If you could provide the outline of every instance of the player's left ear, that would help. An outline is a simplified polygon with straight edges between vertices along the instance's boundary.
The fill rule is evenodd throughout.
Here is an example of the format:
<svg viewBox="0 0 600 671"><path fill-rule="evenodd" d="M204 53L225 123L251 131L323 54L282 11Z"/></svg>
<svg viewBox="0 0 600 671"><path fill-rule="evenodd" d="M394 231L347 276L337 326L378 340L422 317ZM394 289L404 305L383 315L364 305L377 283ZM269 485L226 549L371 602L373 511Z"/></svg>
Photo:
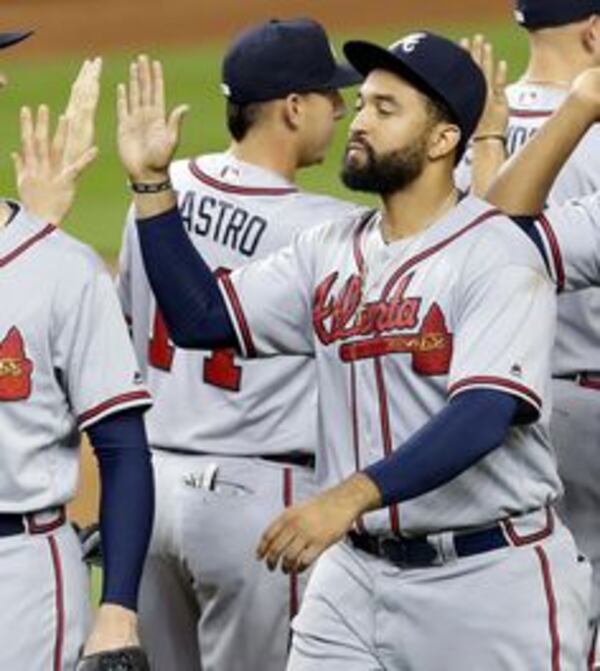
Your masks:
<svg viewBox="0 0 600 671"><path fill-rule="evenodd" d="M460 142L461 136L461 130L457 125L444 122L433 125L430 134L428 144L428 158L433 161L441 159L453 154Z"/></svg>
<svg viewBox="0 0 600 671"><path fill-rule="evenodd" d="M301 126L304 113L304 102L302 96L296 93L292 93L283 98L283 115L284 121L288 128L295 131Z"/></svg>
<svg viewBox="0 0 600 671"><path fill-rule="evenodd" d="M600 14L594 14L586 21L582 30L581 35L582 44L588 53L597 55L600 57Z"/></svg>

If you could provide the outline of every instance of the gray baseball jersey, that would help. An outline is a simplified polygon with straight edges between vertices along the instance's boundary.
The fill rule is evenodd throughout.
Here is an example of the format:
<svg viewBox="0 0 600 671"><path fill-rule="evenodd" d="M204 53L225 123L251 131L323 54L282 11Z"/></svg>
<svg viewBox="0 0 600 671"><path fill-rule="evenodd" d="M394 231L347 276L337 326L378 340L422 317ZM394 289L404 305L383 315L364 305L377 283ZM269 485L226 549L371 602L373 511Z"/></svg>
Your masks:
<svg viewBox="0 0 600 671"><path fill-rule="evenodd" d="M245 361L228 351L184 351L173 346L155 304L144 269L135 225L130 213L124 236L118 287L123 307L131 322L136 350L156 402L147 416L148 439L155 450L153 459L157 492L155 528L141 588L140 617L142 634L154 670L167 671L177 669L282 671L287 656L290 618L297 610L306 577L274 575L253 558L260 534L284 507L315 492L314 470L285 462L299 455L305 460L315 453L317 438L317 400L315 363L311 356L274 357L260 361ZM214 271L229 272L289 244L295 235L318 222L343 216L358 208L328 197L305 193L278 175L236 159L228 152L175 163L170 171L189 238ZM177 625L165 629L165 612Z"/></svg>
<svg viewBox="0 0 600 671"><path fill-rule="evenodd" d="M600 371L600 289L593 288L582 292L560 296L558 302L558 323L553 363L553 373L558 376L588 371ZM510 118L507 136L507 146L510 153L517 151L544 122L565 98L567 91L546 86L521 83L516 83L506 89L510 107ZM551 192L551 200L560 203L571 198L576 198L600 191L600 128L596 124L587 134L574 151L556 179Z"/></svg>
<svg viewBox="0 0 600 671"><path fill-rule="evenodd" d="M511 428L505 443L454 480L422 497L367 515L363 524L371 531L415 534L480 526L511 514L536 509L557 498L561 488L543 426L548 418L549 360L554 329L555 309L554 290L538 251L508 219L478 199L467 196L450 214L420 235L384 244L376 217L359 226L355 217L302 234L293 246L261 262L253 263L219 280L246 355L269 355L293 352L317 357L324 466L331 484L389 453L408 439L447 403L447 399L465 390L482 387L506 390L521 398L523 413L542 417L540 422Z"/></svg>
<svg viewBox="0 0 600 671"><path fill-rule="evenodd" d="M0 652L0 668L25 668L37 671L73 669L89 625L89 592L79 544L70 526L62 524L56 509L73 497L77 485L79 458L79 432L103 417L123 409L149 405L149 395L143 385L111 278L92 251L61 232L32 217L15 203L16 215L0 232L0 292L3 308L0 317L0 426L4 444L0 454L0 513L30 513L25 532L0 537L0 599L15 608L2 608L0 627L11 634L3 637Z"/></svg>
<svg viewBox="0 0 600 671"><path fill-rule="evenodd" d="M600 529L595 512L600 504L598 445L595 418L598 414L598 392L557 378L600 371L600 288L594 288L558 295L558 325L553 360L555 411L552 416L551 435L557 452L560 473L565 485L565 496L558 509L573 530L578 544L591 559L594 569L594 587L592 595L592 618L597 621L600 616ZM549 257L556 259L557 283L567 289L598 285L596 261L593 254L598 248L594 220L598 218L597 201L585 197L600 192L600 127L596 124L589 131L574 151L558 176L551 192L550 203L563 203L570 198L583 199L579 205L567 206L563 211L552 209L547 213L547 222L541 226L554 233L554 240L548 240ZM513 153L537 130L565 98L567 91L549 86L518 82L507 89L511 112L508 136L508 150Z"/></svg>
<svg viewBox="0 0 600 671"><path fill-rule="evenodd" d="M134 220L130 212L126 227L120 259L118 290L125 314L131 320L135 348L156 403L146 416L150 445L203 453L232 455L283 454L295 452L314 452L316 431L316 392L313 360L303 356L279 358L262 362L242 361L230 351L184 351L174 347L154 301L144 269ZM179 205L189 237L213 271L229 272L288 244L295 234L311 225L344 215L359 208L329 197L306 193L284 179L256 166L240 162L227 152L175 163L171 169L172 180L178 193Z"/></svg>

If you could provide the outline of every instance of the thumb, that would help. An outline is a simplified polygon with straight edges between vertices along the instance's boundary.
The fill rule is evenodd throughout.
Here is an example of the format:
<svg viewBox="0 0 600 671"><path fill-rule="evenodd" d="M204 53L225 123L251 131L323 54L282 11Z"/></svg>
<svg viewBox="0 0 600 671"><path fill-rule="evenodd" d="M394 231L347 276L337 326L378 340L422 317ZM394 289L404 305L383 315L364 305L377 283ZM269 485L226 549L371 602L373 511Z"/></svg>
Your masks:
<svg viewBox="0 0 600 671"><path fill-rule="evenodd" d="M76 180L95 159L99 152L98 148L94 146L85 151L82 155L67 168L65 175L68 179Z"/></svg>
<svg viewBox="0 0 600 671"><path fill-rule="evenodd" d="M171 135L177 142L179 141L183 119L190 109L188 105L181 105L177 107L170 113L167 125Z"/></svg>

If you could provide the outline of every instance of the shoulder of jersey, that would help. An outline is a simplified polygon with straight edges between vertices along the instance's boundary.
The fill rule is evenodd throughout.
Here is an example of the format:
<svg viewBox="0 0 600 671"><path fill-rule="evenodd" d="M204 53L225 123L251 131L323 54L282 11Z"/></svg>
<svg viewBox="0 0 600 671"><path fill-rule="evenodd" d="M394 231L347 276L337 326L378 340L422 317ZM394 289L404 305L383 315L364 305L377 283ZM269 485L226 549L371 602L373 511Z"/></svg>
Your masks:
<svg viewBox="0 0 600 671"><path fill-rule="evenodd" d="M457 211L466 226L474 224L471 230L463 237L464 243L477 249L477 258L479 262L491 265L526 265L545 272L543 258L536 246L517 224L509 217L481 199L474 196L469 196L458 206ZM481 225L475 225L476 221L481 221Z"/></svg>
<svg viewBox="0 0 600 671"><path fill-rule="evenodd" d="M52 257L52 265L62 273L77 274L83 278L101 272L108 272L103 262L96 252L88 245L78 240L69 234L57 228L47 239L47 243L43 246L43 253Z"/></svg>

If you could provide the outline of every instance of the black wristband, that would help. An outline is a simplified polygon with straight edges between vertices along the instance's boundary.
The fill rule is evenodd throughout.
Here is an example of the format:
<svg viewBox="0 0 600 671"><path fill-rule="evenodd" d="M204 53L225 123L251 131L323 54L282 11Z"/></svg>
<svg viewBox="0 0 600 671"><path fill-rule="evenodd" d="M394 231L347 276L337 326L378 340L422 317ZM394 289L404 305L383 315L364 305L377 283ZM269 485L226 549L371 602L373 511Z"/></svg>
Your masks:
<svg viewBox="0 0 600 671"><path fill-rule="evenodd" d="M162 182L156 183L143 183L129 182L129 186L134 193L143 194L153 194L169 190L172 188L172 184L170 178Z"/></svg>

